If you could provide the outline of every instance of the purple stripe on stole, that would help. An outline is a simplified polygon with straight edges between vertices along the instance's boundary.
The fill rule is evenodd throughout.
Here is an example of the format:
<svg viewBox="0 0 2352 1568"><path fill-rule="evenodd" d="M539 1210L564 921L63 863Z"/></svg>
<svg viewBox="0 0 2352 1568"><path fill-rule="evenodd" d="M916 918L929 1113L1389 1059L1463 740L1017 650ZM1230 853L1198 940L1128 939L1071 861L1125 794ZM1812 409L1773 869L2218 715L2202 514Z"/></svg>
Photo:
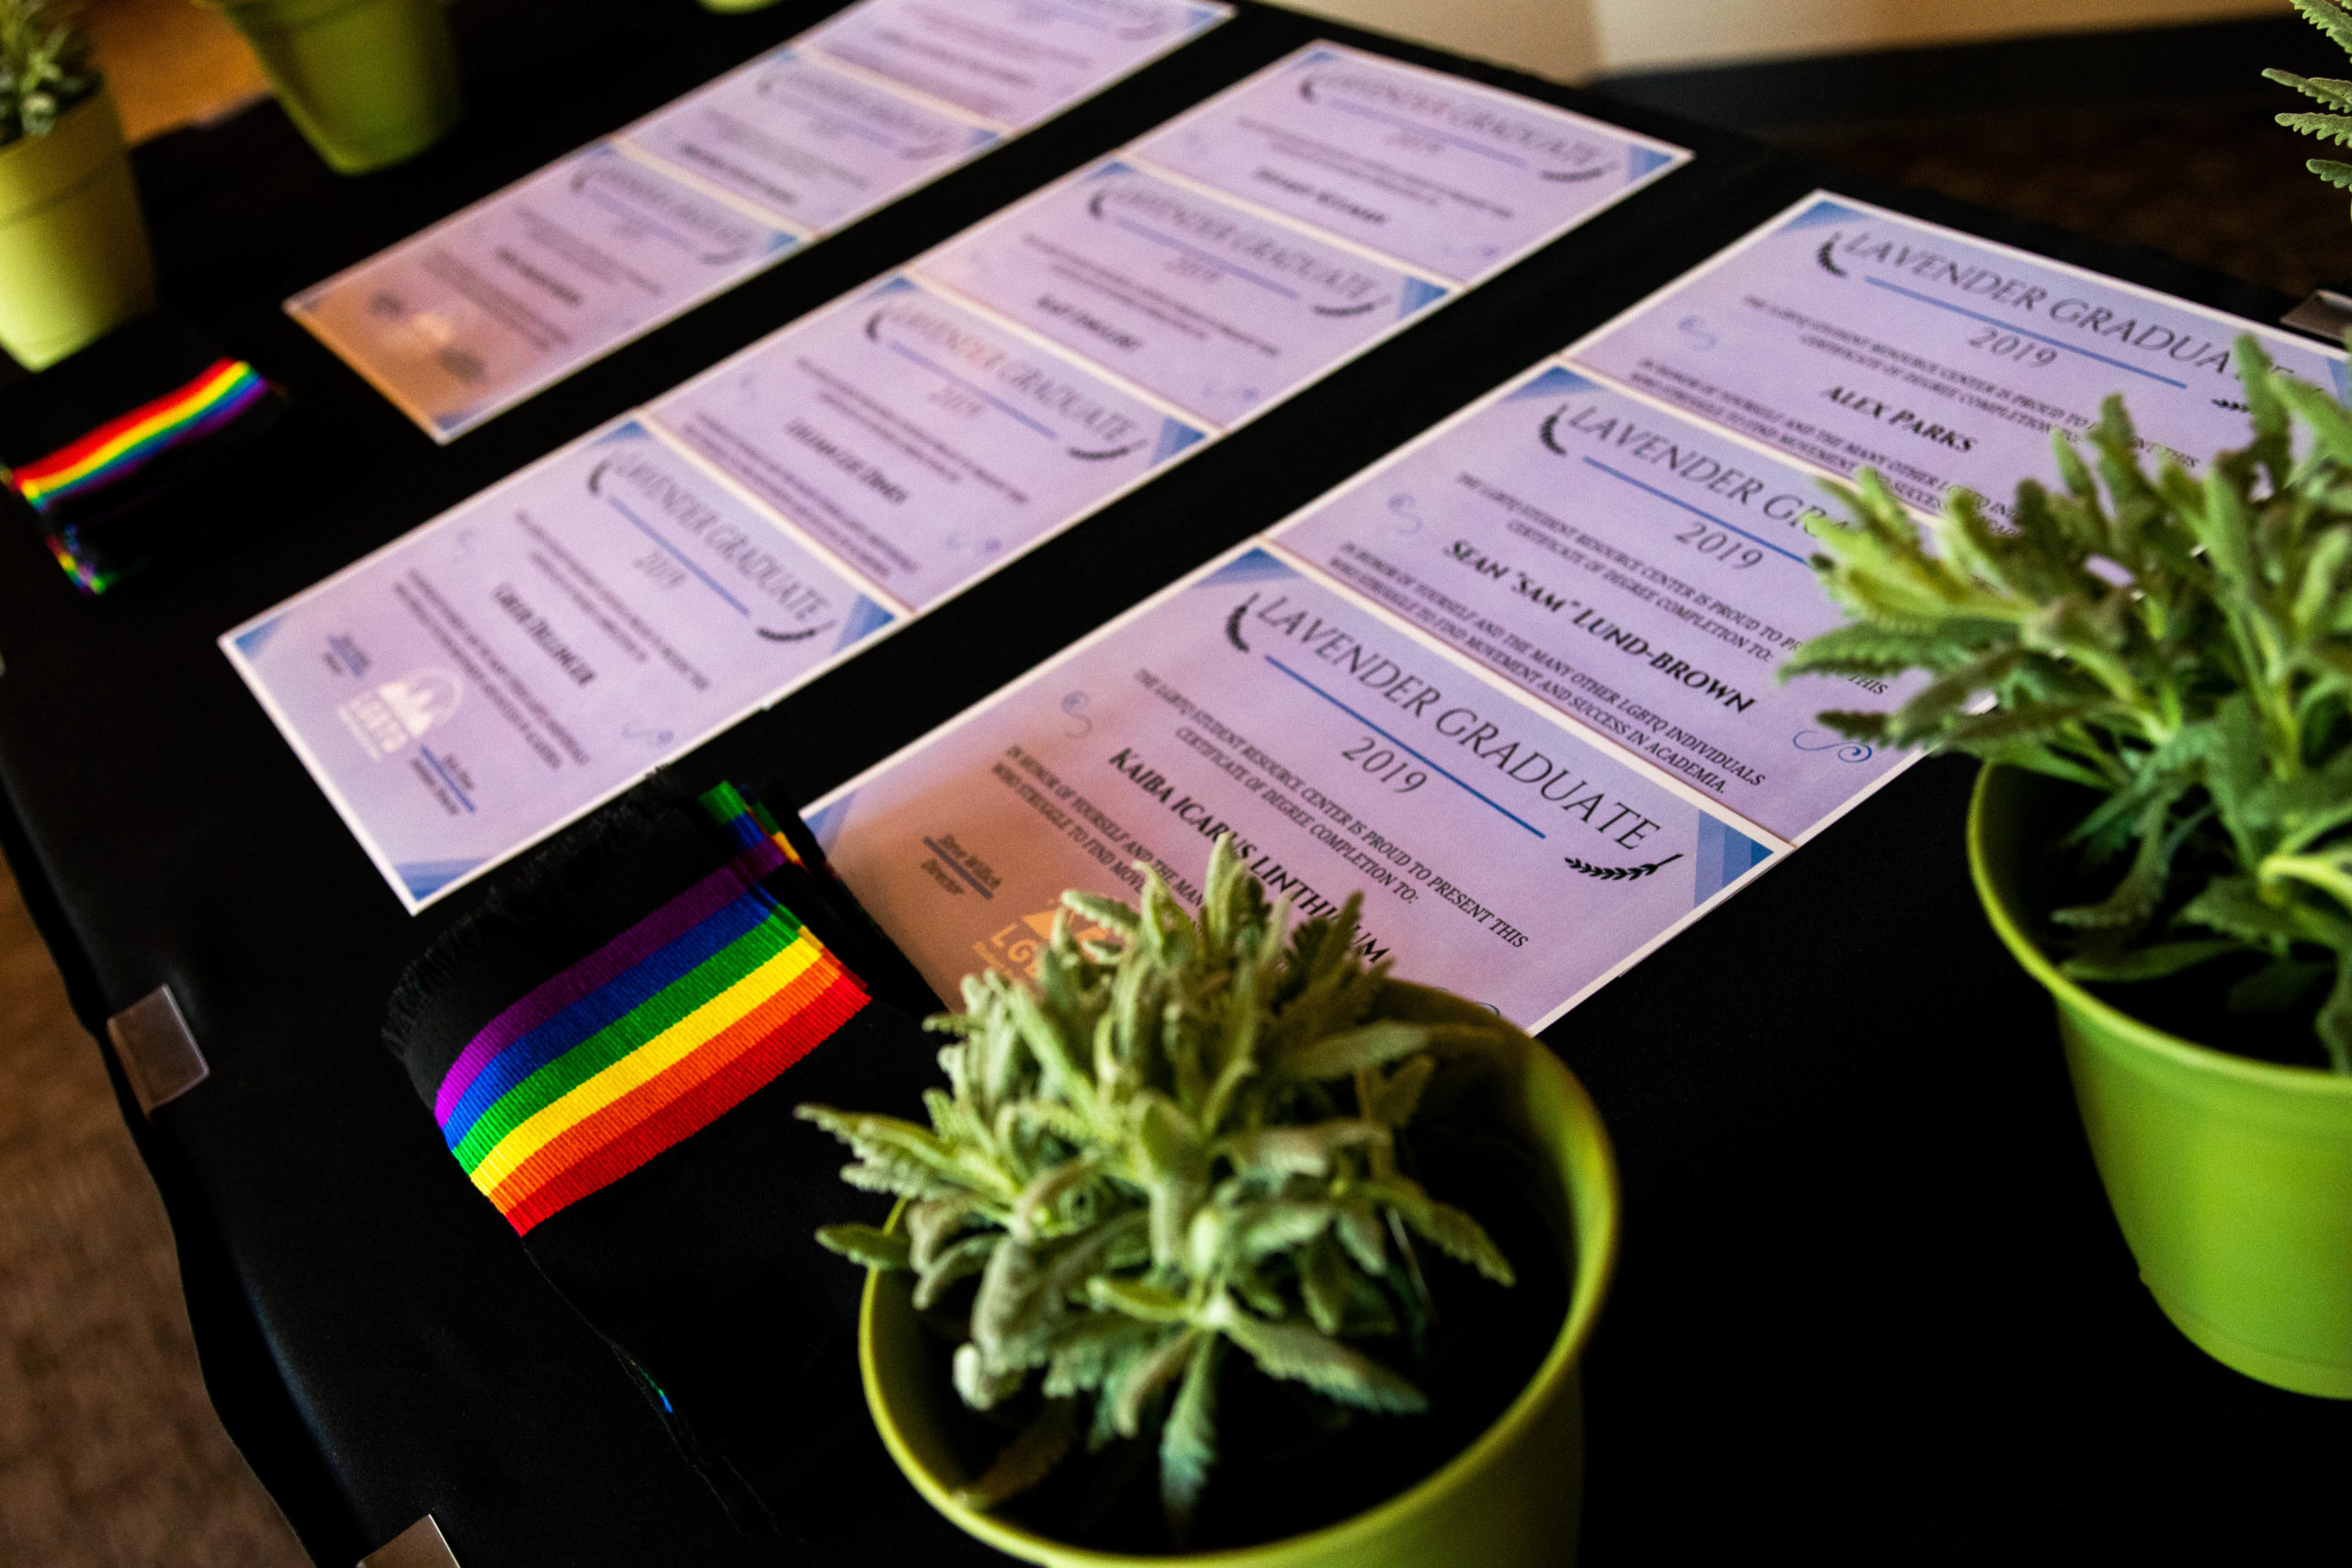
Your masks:
<svg viewBox="0 0 2352 1568"><path fill-rule="evenodd" d="M662 949L744 894L746 879L735 862L729 862L600 949L546 981L500 1013L473 1038L443 1078L435 1098L435 1121L444 1126L470 1084L506 1046Z"/></svg>

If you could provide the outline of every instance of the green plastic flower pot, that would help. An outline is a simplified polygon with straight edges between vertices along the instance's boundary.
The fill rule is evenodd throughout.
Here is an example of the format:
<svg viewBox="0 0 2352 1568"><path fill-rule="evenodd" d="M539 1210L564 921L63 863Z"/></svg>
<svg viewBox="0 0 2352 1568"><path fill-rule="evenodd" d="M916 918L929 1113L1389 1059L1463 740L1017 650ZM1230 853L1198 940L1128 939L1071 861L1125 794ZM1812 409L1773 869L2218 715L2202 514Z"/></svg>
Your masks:
<svg viewBox="0 0 2352 1568"><path fill-rule="evenodd" d="M1545 1358L1520 1395L1486 1432L1442 1467L1382 1505L1322 1529L1263 1545L1182 1555L1136 1557L1073 1547L956 1502L954 1492L975 1477L957 1461L947 1435L957 1395L941 1381L911 1301L910 1275L870 1272L863 1301L859 1352L867 1403L890 1454L924 1498L967 1533L1015 1557L1053 1568L1114 1568L1135 1563L1182 1564L1189 1568L1439 1568L1460 1563L1489 1568L1535 1568L1574 1562L1580 1525L1584 1442L1578 1361L1596 1322L1615 1264L1620 1220L1618 1181L1607 1135L1584 1089L1545 1047L1521 1035L1510 1056L1484 1090L1498 1124L1524 1145L1542 1178L1536 1198L1552 1217L1569 1267L1567 1310Z"/></svg>
<svg viewBox="0 0 2352 1568"><path fill-rule="evenodd" d="M701 4L708 10L724 14L751 12L763 9L777 3L777 0L701 0Z"/></svg>
<svg viewBox="0 0 2352 1568"><path fill-rule="evenodd" d="M1968 822L1969 856L1976 886L1993 925L2018 961L2052 993L2081 1113L2105 1188L2143 1279L2163 1311L2189 1339L2226 1366L2267 1383L2307 1394L2352 1399L2352 1077L2244 1059L2153 1029L2093 996L2063 975L2034 940L2028 871L2064 828L2061 787L2018 769L1988 768L1978 778Z"/></svg>
<svg viewBox="0 0 2352 1568"><path fill-rule="evenodd" d="M362 173L397 164L425 150L455 126L463 112L454 48L441 0L196 0L220 12L247 39L288 116L330 166L343 174Z"/></svg>
<svg viewBox="0 0 2352 1568"><path fill-rule="evenodd" d="M154 304L154 269L118 118L109 95L104 90L65 113L48 135L22 137L0 148L0 344L28 369L42 369Z"/></svg>

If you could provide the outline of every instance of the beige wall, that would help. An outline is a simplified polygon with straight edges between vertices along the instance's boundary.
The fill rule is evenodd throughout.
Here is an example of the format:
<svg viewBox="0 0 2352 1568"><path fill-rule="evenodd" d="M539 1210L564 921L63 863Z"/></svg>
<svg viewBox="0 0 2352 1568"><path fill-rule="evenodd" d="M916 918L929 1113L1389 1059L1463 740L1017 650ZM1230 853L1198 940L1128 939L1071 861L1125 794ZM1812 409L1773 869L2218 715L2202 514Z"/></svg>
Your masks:
<svg viewBox="0 0 2352 1568"><path fill-rule="evenodd" d="M1932 5L1924 0L1290 0L1304 8L1552 77L1573 80L1605 71L1648 69L2098 28L2184 22L2289 11L2287 0L1974 0L1963 6Z"/></svg>
<svg viewBox="0 0 2352 1568"><path fill-rule="evenodd" d="M1299 8L1565 81L1592 75L1599 57L1594 30L1594 0L1285 0Z"/></svg>
<svg viewBox="0 0 2352 1568"><path fill-rule="evenodd" d="M1928 5L1920 0L1590 0L1598 64L1607 70L1655 68L2111 27L2156 25L2289 11L2286 0L1973 0L1966 6ZM1432 18L1453 9L1476 9L1483 0L1434 0L1424 8Z"/></svg>

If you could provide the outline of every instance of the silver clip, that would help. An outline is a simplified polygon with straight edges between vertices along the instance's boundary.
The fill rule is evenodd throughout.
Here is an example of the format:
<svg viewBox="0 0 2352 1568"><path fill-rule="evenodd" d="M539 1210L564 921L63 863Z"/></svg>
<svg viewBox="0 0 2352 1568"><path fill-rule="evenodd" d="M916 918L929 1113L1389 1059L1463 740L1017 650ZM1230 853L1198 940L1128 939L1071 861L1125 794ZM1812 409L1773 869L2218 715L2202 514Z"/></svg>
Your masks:
<svg viewBox="0 0 2352 1568"><path fill-rule="evenodd" d="M142 1111L151 1118L156 1110L193 1089L209 1076L209 1067L167 985L160 987L107 1020L107 1033Z"/></svg>
<svg viewBox="0 0 2352 1568"><path fill-rule="evenodd" d="M389 1542L361 1560L359 1568L460 1568L431 1514L425 1515Z"/></svg>
<svg viewBox="0 0 2352 1568"><path fill-rule="evenodd" d="M2352 296L2322 288L2281 317L2281 324L2304 332L2335 344L2341 344L2348 328L2352 330Z"/></svg>

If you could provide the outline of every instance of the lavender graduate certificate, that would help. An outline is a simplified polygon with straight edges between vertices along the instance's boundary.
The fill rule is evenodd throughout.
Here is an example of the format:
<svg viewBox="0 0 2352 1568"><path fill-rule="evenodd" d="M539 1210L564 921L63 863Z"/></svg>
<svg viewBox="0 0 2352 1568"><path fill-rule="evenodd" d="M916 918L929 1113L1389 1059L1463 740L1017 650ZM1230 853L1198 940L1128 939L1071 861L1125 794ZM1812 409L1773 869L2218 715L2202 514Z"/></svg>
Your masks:
<svg viewBox="0 0 2352 1568"><path fill-rule="evenodd" d="M2019 479L2057 479L2050 433L2088 429L2106 394L2122 392L2141 436L2195 471L2215 451L2245 445L2251 435L2228 355L2234 338L2252 331L2283 369L2342 394L2347 390L2345 354L2233 316L1819 191L1753 236L1653 296L1568 351L1573 362L1840 474L1872 466L1906 502L1933 510L1952 485L1970 489L2003 515Z"/></svg>
<svg viewBox="0 0 2352 1568"><path fill-rule="evenodd" d="M664 109L621 135L630 147L707 181L807 233L837 228L978 153L997 139L993 132L838 71L827 69L786 47Z"/></svg>
<svg viewBox="0 0 2352 1568"><path fill-rule="evenodd" d="M1823 730L1815 716L1824 706L1884 706L1901 697L1887 682L1857 681L1868 694L1819 680L1780 685L1774 670L1789 647L1841 621L1813 577L1804 524L1825 502L1814 473L1555 366L1542 370L1311 506L1272 536L1280 545L1655 766L1672 772L1742 817L1793 841L1841 809L1904 759Z"/></svg>
<svg viewBox="0 0 2352 1568"><path fill-rule="evenodd" d="M1137 157L1278 210L1460 284L1478 281L1602 208L1690 159L1688 152L1530 99L1374 55L1318 43L1147 138L1134 148Z"/></svg>
<svg viewBox="0 0 2352 1568"><path fill-rule="evenodd" d="M1026 129L1116 80L1229 16L1227 7L1185 0L869 0L822 24L803 40L807 48L1010 129Z"/></svg>
<svg viewBox="0 0 2352 1568"><path fill-rule="evenodd" d="M564 449L221 637L222 648L411 912L627 787L654 766L828 663L891 617L840 572L787 536L642 424L630 420Z"/></svg>
<svg viewBox="0 0 2352 1568"><path fill-rule="evenodd" d="M294 298L287 310L435 437L445 442L623 342L769 265L796 237L605 145L574 155Z"/></svg>
<svg viewBox="0 0 2352 1568"><path fill-rule="evenodd" d="M797 322L658 401L651 417L910 607L927 607L1147 475L1203 435L1055 354L900 277Z"/></svg>
<svg viewBox="0 0 2352 1568"><path fill-rule="evenodd" d="M1248 547L1160 595L806 811L856 896L944 995L978 964L1021 973L1067 886L1130 897L1146 861L1192 904L1212 840L1228 829L1272 896L1291 897L1299 918L1335 909L1351 889L1364 889L1363 942L1371 956L1400 955L1403 976L1458 991L1532 1029L1615 973L1765 861L1770 850L1638 773L1509 692L1404 634L1262 549Z"/></svg>
<svg viewBox="0 0 2352 1568"><path fill-rule="evenodd" d="M1229 427L1334 367L1445 293L1441 286L1363 257L1339 244L1189 191L1114 159L973 230L920 261L918 270L1125 377L1212 424Z"/></svg>

